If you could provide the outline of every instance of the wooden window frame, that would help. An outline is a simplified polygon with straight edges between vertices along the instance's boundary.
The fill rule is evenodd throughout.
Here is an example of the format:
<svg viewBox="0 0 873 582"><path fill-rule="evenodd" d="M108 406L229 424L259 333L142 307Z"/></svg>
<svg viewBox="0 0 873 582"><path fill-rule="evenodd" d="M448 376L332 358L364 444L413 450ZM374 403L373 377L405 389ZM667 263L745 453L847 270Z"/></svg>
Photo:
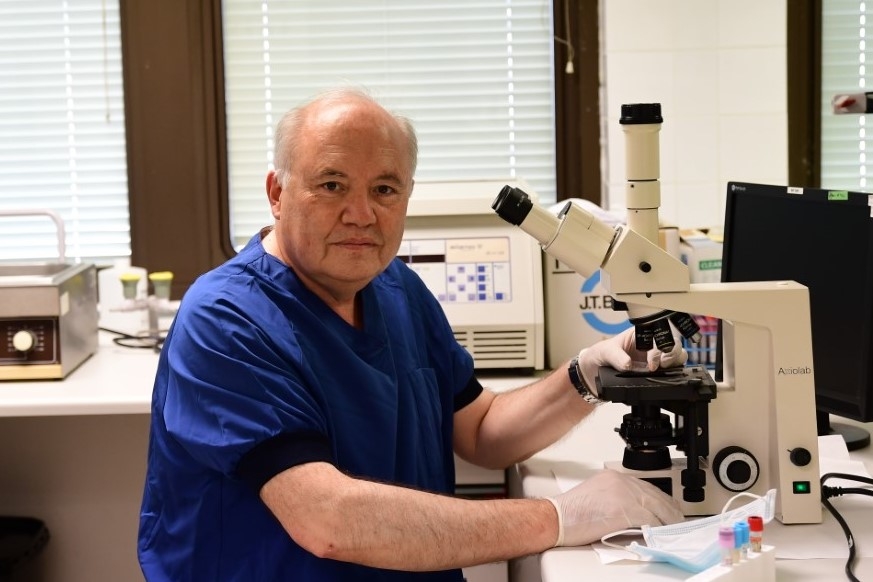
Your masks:
<svg viewBox="0 0 873 582"><path fill-rule="evenodd" d="M121 3L121 18L131 226L132 264L150 270L174 271L173 297L180 297L197 277L235 254L230 241L221 13L221 0L126 0ZM598 0L554 0L555 31L565 31L564 2L569 2L570 31L575 51L574 75L563 74L567 47L556 42L556 141L557 189L559 199L579 197L601 202Z"/></svg>

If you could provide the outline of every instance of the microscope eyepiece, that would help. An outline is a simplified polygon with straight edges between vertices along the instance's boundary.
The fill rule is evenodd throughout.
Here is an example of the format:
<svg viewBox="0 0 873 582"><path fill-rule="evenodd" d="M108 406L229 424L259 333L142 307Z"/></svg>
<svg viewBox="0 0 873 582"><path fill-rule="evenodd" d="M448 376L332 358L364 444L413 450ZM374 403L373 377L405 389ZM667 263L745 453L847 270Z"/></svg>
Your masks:
<svg viewBox="0 0 873 582"><path fill-rule="evenodd" d="M520 189L506 185L502 189L492 204L492 208L504 220L516 226L520 225L527 217L533 207L533 203L528 195Z"/></svg>

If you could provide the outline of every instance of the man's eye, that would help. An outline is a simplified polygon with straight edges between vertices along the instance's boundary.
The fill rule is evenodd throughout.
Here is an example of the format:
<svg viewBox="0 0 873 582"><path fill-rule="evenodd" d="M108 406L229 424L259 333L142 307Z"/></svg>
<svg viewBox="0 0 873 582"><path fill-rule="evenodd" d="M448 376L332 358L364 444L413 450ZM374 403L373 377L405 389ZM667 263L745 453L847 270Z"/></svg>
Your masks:
<svg viewBox="0 0 873 582"><path fill-rule="evenodd" d="M337 191L340 189L340 185L338 182L330 181L332 182L327 182L323 184L323 188L328 191L333 192Z"/></svg>
<svg viewBox="0 0 873 582"><path fill-rule="evenodd" d="M384 195L389 195L397 193L395 189L390 186L386 185L381 185L376 188L377 193Z"/></svg>

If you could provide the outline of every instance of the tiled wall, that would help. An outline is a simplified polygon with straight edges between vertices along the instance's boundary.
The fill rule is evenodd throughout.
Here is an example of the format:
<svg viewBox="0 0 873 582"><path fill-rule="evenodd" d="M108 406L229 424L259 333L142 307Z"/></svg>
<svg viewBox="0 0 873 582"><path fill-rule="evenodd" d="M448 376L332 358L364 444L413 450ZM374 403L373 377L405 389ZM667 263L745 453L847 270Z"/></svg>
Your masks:
<svg viewBox="0 0 873 582"><path fill-rule="evenodd" d="M661 102L664 121L660 134L662 219L682 227L720 226L723 221L726 182L732 180L779 184L786 184L788 172L786 41L786 0L602 0L603 68L605 91L604 148L608 191L604 206L621 209L625 204L625 174L624 135L618 122L622 103Z"/></svg>

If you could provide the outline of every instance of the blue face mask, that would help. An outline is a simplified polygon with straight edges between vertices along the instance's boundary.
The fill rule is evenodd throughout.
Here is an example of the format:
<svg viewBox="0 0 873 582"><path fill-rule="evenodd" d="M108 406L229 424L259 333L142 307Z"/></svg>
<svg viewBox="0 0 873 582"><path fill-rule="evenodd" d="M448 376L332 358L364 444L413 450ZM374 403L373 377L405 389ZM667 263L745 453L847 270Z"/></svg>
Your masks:
<svg viewBox="0 0 873 582"><path fill-rule="evenodd" d="M604 544L625 549L646 559L670 563L695 574L718 564L721 558L721 549L718 542L718 533L720 526L746 520L751 515L761 516L766 524L772 521L775 511L776 489L771 489L762 497L747 493L741 493L731 499L725 507L729 507L734 500L740 497L753 497L755 500L740 507L717 515L674 524L654 527L642 526L641 531L645 541L645 545L634 542L627 546L618 546L606 540L611 537L637 532L635 530L625 530L609 534L601 539Z"/></svg>

